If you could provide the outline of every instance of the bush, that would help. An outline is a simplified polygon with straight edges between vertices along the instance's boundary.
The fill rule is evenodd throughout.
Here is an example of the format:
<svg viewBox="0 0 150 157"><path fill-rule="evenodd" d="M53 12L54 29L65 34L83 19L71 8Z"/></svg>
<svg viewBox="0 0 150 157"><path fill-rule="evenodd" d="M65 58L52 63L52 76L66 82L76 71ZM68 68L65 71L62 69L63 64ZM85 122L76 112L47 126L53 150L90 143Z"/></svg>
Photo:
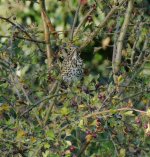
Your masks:
<svg viewBox="0 0 150 157"><path fill-rule="evenodd" d="M149 1L145 1L139 0L134 2L131 0L114 1L110 0L106 1L89 0L71 1L64 0L54 1L46 1L42 0L36 1L4 1L0 1L1 6L0 18L1 22L0 29L0 117L0 150L1 156L46 157L80 157L101 157L110 156L114 157L137 156L150 156L150 98L150 69L149 58L150 60L149 25L150 19ZM74 81L66 82L63 80L62 75L70 70L70 64L77 65L82 57L84 73L82 79ZM73 54L72 47L77 52L77 56Z"/></svg>

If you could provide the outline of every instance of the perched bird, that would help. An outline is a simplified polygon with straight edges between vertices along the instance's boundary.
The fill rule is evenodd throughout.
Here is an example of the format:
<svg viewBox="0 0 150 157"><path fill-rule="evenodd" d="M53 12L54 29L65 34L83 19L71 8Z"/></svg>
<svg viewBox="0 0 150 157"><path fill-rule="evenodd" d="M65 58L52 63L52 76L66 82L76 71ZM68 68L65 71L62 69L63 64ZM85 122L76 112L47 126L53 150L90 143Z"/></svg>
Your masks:
<svg viewBox="0 0 150 157"><path fill-rule="evenodd" d="M64 59L62 63L61 74L62 77L64 81L69 83L80 80L83 76L83 62L81 58L80 57L80 52L78 47L74 46L69 46L71 47L67 48L67 54L68 55L64 56Z"/></svg>

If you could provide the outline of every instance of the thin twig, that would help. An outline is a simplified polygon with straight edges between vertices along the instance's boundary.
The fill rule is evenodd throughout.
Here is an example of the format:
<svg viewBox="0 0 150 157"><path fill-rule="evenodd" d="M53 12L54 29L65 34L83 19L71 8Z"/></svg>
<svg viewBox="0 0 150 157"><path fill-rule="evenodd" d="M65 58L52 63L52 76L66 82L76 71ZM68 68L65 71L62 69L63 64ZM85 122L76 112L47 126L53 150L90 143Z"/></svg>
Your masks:
<svg viewBox="0 0 150 157"><path fill-rule="evenodd" d="M105 108L106 104L107 106L106 101L110 99L113 94L115 90L115 89L109 93L108 94L104 101L102 102L102 106L100 106L99 110L98 108L99 112L104 106Z"/></svg>
<svg viewBox="0 0 150 157"><path fill-rule="evenodd" d="M47 109L46 115L44 119L43 125L45 126L48 119L49 118L53 108L56 103L56 99L53 101L52 102L48 107L48 111ZM55 98L56 98L56 97L55 96Z"/></svg>
<svg viewBox="0 0 150 157"><path fill-rule="evenodd" d="M79 31L79 30L86 20L89 15L92 15L90 14L94 11L94 7L92 7L87 13L80 23L79 24L76 29L73 35L74 36L76 36Z"/></svg>
<svg viewBox="0 0 150 157"><path fill-rule="evenodd" d="M145 53L147 53L145 51L147 48L148 43L149 39L148 36L147 36L144 42L143 47L141 53L138 58L138 59L135 64L134 67L134 68L138 67L139 64L143 61Z"/></svg>
<svg viewBox="0 0 150 157"><path fill-rule="evenodd" d="M79 11L81 7L82 6L80 2L79 3L79 4L76 11L73 23L70 34L70 41L74 40L73 39L73 36L75 27L77 20L79 12Z"/></svg>
<svg viewBox="0 0 150 157"><path fill-rule="evenodd" d="M12 81L14 84L14 86L16 90L17 96L18 94L19 99L21 99L21 96L19 92L19 89L21 89L23 94L24 94L25 97L27 102L28 102L28 105L33 103L31 101L28 96L28 95L20 82L18 78L18 77L14 71L13 67L12 69L12 65L11 61L7 62L9 61L3 60L1 61L0 62L1 64L2 62L5 66L6 64L6 66L9 71L11 78L11 80L14 80ZM17 86L18 84L19 88L18 90ZM12 44L11 46L13 46Z"/></svg>
<svg viewBox="0 0 150 157"><path fill-rule="evenodd" d="M82 154L86 149L90 143L90 140L89 142L85 142L81 148L78 154L77 153L77 157L81 157Z"/></svg>
<svg viewBox="0 0 150 157"><path fill-rule="evenodd" d="M119 154L117 150L116 143L114 141L112 136L110 132L109 133L110 139L112 142L113 143L116 155L116 157L120 156L119 155Z"/></svg>
<svg viewBox="0 0 150 157"><path fill-rule="evenodd" d="M52 95L47 96L40 100L35 103L36 104L31 105L31 107L21 114L20 117L21 117L25 114L29 112L34 108L40 104L45 101L53 98L58 96L66 94L67 93L63 93L54 95L50 96Z"/></svg>
<svg viewBox="0 0 150 157"><path fill-rule="evenodd" d="M46 44L45 43L45 41L42 41L34 39L28 38L21 36L19 36L15 35L15 38L21 39L33 42L38 43ZM4 36L0 35L0 38L10 38L10 36Z"/></svg>
<svg viewBox="0 0 150 157"><path fill-rule="evenodd" d="M3 95L0 96L12 107L12 108L14 111L13 106L13 104L9 101L11 100L9 100Z"/></svg>
<svg viewBox="0 0 150 157"><path fill-rule="evenodd" d="M119 9L121 5L127 1L128 0L121 0L118 6L114 6L110 11L105 18L98 26L96 30L92 32L90 37L87 38L87 40L85 40L85 42L81 45L80 50L81 50L85 47L91 42L92 42L93 38L97 36L102 28L105 26L106 26L107 23L111 18L115 12Z"/></svg>
<svg viewBox="0 0 150 157"><path fill-rule="evenodd" d="M43 10L43 14L48 27L49 27L50 32L52 35L53 33L56 39L57 40L59 36L58 35L57 31L55 31L55 29L50 20L46 12L44 11L46 10Z"/></svg>
<svg viewBox="0 0 150 157"><path fill-rule="evenodd" d="M133 75L131 76L133 77L129 76L125 79L127 81L123 84L126 86L129 86L134 79L137 75L138 74L140 73L147 61L145 59L142 64L141 63L140 67L136 66L137 67L134 67L132 71L134 71ZM147 57L148 59L150 57L150 53ZM121 93L124 91L122 90L120 93Z"/></svg>
<svg viewBox="0 0 150 157"><path fill-rule="evenodd" d="M52 110L57 101L58 97L54 97L54 100L52 100L50 106L49 104L48 108L44 121L44 126L45 126L47 121L50 116L50 115L52 112ZM53 93L54 94L58 94L59 90L59 88L56 88L61 85L56 81L51 90L49 93L52 94Z"/></svg>
<svg viewBox="0 0 150 157"><path fill-rule="evenodd" d="M142 94L143 95L145 93L149 93L150 91L149 89L144 89L146 90L143 90L139 92L132 95L126 97L120 100L118 103L125 101L124 100L132 98Z"/></svg>
<svg viewBox="0 0 150 157"><path fill-rule="evenodd" d="M1 19L9 23L20 31L24 33L29 39L34 40L36 40L20 25L16 24L10 20L10 16L9 18L7 18L0 16L0 20ZM40 51L43 52L43 51L40 47L39 43L37 42L36 44Z"/></svg>
<svg viewBox="0 0 150 157"><path fill-rule="evenodd" d="M136 38L133 45L131 55L131 64L133 67L134 62L135 50L138 42L141 34L141 30L143 27L142 28L143 24L144 23L139 23L139 18L136 23L137 23L134 29L136 32L136 37L134 38Z"/></svg>
<svg viewBox="0 0 150 157"><path fill-rule="evenodd" d="M15 71L14 73L12 69L10 69L12 73L12 75L14 78L16 85L17 83L19 87L22 91L28 103L28 104L32 104L31 100L29 99L28 95L20 82L17 75L16 76Z"/></svg>
<svg viewBox="0 0 150 157"><path fill-rule="evenodd" d="M36 110L33 111L33 112L36 118L36 119L40 126L43 126L42 122L40 118L37 114Z"/></svg>
<svg viewBox="0 0 150 157"><path fill-rule="evenodd" d="M106 110L99 112L95 112L84 116L84 118L86 118L95 117L99 115L103 115L108 113L112 113L112 110L111 108L110 110ZM126 107L124 108L115 109L113 110L114 112L125 111L134 111L138 112L142 114L147 114L147 112L146 111L142 111L137 109Z"/></svg>

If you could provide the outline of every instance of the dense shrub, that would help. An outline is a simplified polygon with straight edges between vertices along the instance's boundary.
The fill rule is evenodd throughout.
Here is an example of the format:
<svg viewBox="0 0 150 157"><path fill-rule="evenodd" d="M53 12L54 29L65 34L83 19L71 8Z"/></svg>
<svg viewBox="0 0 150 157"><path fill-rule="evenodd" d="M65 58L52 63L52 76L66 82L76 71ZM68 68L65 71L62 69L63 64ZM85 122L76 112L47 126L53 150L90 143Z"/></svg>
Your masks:
<svg viewBox="0 0 150 157"><path fill-rule="evenodd" d="M109 0L105 1L95 0L63 0L55 1L33 0L7 1L1 0L0 3L0 102L0 152L1 156L46 157L60 157L65 156L80 157L103 157L110 156L114 157L137 156L147 157L150 156L150 72L150 50L149 36L150 13L149 0ZM76 46L81 54L80 55L83 61L84 76L81 80L70 82L66 82L62 80L61 71L64 65L61 63L68 54L62 50L66 49L68 53L70 45Z"/></svg>

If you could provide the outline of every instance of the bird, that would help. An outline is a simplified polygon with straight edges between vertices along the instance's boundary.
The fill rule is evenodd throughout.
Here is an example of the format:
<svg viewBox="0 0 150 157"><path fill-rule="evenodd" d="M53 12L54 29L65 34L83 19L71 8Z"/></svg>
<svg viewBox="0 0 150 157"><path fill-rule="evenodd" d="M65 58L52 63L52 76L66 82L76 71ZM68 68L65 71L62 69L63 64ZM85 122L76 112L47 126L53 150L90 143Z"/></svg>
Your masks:
<svg viewBox="0 0 150 157"><path fill-rule="evenodd" d="M64 59L62 63L61 74L62 78L64 81L65 82L72 83L70 82L75 82L79 80L83 77L83 61L80 56L80 52L78 47L73 45L72 45L67 48L67 53L65 57L64 55Z"/></svg>

